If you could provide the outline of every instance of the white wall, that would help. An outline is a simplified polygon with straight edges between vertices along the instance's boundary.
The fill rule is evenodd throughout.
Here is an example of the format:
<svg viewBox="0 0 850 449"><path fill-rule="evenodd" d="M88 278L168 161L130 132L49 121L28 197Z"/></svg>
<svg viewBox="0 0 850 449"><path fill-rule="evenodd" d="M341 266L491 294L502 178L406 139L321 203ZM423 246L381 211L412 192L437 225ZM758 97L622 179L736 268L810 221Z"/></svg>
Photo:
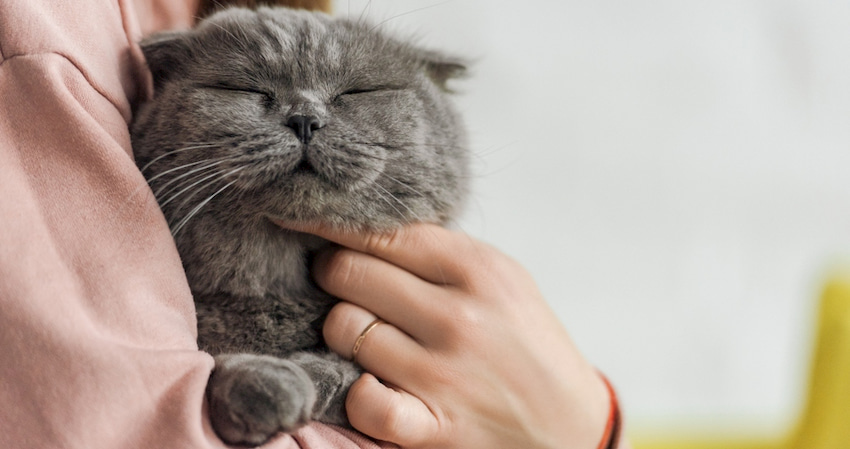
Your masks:
<svg viewBox="0 0 850 449"><path fill-rule="evenodd" d="M487 2L482 0L357 0L337 0L337 14L365 15L394 31L421 36L423 42L475 59L472 78L457 85L478 159L474 201L462 227L519 259L530 269L557 312L590 359L608 373L620 389L633 428L686 426L720 434L740 430L781 433L792 424L801 403L810 349L815 296L825 271L850 251L850 2L818 0L636 0Z"/></svg>

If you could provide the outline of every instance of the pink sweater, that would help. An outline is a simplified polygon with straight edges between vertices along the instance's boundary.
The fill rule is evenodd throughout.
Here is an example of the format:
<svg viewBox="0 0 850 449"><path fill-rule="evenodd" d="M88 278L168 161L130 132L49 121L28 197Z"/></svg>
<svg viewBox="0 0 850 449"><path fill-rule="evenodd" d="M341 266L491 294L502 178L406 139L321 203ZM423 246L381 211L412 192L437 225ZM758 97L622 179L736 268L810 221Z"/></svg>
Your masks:
<svg viewBox="0 0 850 449"><path fill-rule="evenodd" d="M160 0L60 0L3 0L0 12L0 448L206 448L223 447L210 428L205 413L204 391L213 358L196 350L194 310L190 292L166 224L144 180L134 164L127 127L133 104L151 93L149 80L137 42L143 31L191 24L192 1ZM376 448L381 447L353 432L317 424L271 441L268 448Z"/></svg>

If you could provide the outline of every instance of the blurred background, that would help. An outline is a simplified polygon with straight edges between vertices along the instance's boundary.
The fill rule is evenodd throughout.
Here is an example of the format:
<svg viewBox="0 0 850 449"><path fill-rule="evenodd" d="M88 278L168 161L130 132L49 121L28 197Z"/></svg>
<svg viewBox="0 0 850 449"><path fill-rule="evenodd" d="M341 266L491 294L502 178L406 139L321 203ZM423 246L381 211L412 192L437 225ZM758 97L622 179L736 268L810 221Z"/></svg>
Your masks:
<svg viewBox="0 0 850 449"><path fill-rule="evenodd" d="M525 264L583 351L618 387L633 433L675 428L701 433L783 435L794 425L802 408L814 337L816 302L823 280L833 267L847 263L850 245L850 2L815 0L634 0L489 2L482 0L337 0L336 14L364 17L402 35L419 37L423 44L471 59L471 77L454 85L470 131L470 144L476 156L473 198L460 228L492 243Z"/></svg>

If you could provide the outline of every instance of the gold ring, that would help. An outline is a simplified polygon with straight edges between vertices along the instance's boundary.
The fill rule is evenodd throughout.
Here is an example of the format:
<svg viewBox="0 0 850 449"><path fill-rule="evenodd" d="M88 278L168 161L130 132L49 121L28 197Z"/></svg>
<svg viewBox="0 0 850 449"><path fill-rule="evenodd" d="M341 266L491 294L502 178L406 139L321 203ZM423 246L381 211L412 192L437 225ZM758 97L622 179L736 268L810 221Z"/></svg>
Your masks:
<svg viewBox="0 0 850 449"><path fill-rule="evenodd" d="M352 359L355 360L358 353L365 339L369 332L370 332L381 323L385 322L379 318L377 318L370 323L361 333L356 340L353 347L352 352Z"/></svg>

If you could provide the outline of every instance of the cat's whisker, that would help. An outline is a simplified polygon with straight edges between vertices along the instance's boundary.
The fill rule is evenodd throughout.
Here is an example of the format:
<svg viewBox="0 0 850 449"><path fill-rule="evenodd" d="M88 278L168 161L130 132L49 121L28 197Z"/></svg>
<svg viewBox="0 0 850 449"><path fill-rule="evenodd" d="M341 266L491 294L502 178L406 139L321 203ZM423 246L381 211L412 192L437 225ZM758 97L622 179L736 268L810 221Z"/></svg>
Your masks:
<svg viewBox="0 0 850 449"><path fill-rule="evenodd" d="M205 148L209 148L219 146L219 144L215 143L202 143L204 144L191 145L193 146L179 148L165 153L153 159L143 166L140 170L143 174L149 167L158 161L162 159L171 155L185 151L196 149Z"/></svg>
<svg viewBox="0 0 850 449"><path fill-rule="evenodd" d="M191 176L198 173L204 174L202 172L226 162L233 160L235 157L231 156L214 159L208 159L200 162L205 164L200 167L194 168L169 180L159 187L159 189L154 193L155 197L159 198L172 192L184 186L186 182L190 182L195 179ZM176 182L178 183L166 190L168 186L173 184ZM191 164L185 164L184 168Z"/></svg>
<svg viewBox="0 0 850 449"><path fill-rule="evenodd" d="M425 221L402 201L392 193L385 188L377 184L372 184L376 187L380 189L384 192L391 198L407 210L410 214L412 216L418 221ZM397 208L393 207L397 212L399 212L401 217L404 217Z"/></svg>
<svg viewBox="0 0 850 449"><path fill-rule="evenodd" d="M203 183L203 182L221 175L226 171L223 170L219 170L207 175L203 176L202 178L194 182L190 185L182 189L176 193L166 200L160 203L160 207L164 207L175 199L179 197L183 194L199 184ZM235 170L240 170L244 167L241 167Z"/></svg>
<svg viewBox="0 0 850 449"><path fill-rule="evenodd" d="M141 192L149 192L149 188L148 184L144 183L139 183L139 186L135 189L129 194L127 196L124 201L125 203L125 207L128 207L133 204L134 197Z"/></svg>
<svg viewBox="0 0 850 449"><path fill-rule="evenodd" d="M147 180L149 185L151 185L158 179L170 173L191 167L207 163L212 160L201 160L181 165L164 171L152 177ZM166 186L175 180L186 176L186 175L190 174L195 171L193 170L178 176L164 184L162 187Z"/></svg>
<svg viewBox="0 0 850 449"><path fill-rule="evenodd" d="M233 180L222 187L208 197L193 208L172 230L172 235L175 236L180 232L186 224L192 218L205 206L214 198L219 194L237 182L237 180ZM234 170L222 177L226 177L228 174L232 174L242 169L241 168Z"/></svg>
<svg viewBox="0 0 850 449"><path fill-rule="evenodd" d="M353 148L346 148L347 153L355 156L367 158L383 162L387 160L383 157L362 152Z"/></svg>
<svg viewBox="0 0 850 449"><path fill-rule="evenodd" d="M211 24L225 32L228 35L236 41L239 42L239 40L235 35L225 28L219 24L215 22L211 21L208 21L204 23L206 23Z"/></svg>
<svg viewBox="0 0 850 449"><path fill-rule="evenodd" d="M199 161L187 164L167 170L152 177L146 179L146 184L140 184L134 191L129 194L125 200L126 203L130 203L131 201L139 192L147 190L146 187L150 188L154 181L166 174L177 170L209 161L208 159L203 161ZM217 145L210 143L204 143L198 142L192 144L197 145L191 148L181 148L163 155L164 156L188 149L193 149ZM146 168L156 161L155 160L145 166ZM154 194L154 198L158 197Z"/></svg>
<svg viewBox="0 0 850 449"><path fill-rule="evenodd" d="M232 170L219 170L213 174L214 178L194 190L182 203L177 210L183 210L189 200L197 194L209 188L214 189L217 183L227 180L228 177L246 168L244 167L239 167ZM192 207L186 215L180 220L175 225L173 220L168 226L173 227L185 225L189 218L195 215L215 196L225 189L222 188L205 199ZM226 185L229 186L233 184L239 180L234 179Z"/></svg>
<svg viewBox="0 0 850 449"><path fill-rule="evenodd" d="M409 190L419 196L424 198L425 196L423 193L415 189L408 184L393 177L384 173L383 176L388 179Z"/></svg>
<svg viewBox="0 0 850 449"><path fill-rule="evenodd" d="M361 12L358 18L357 22L358 24L362 24L364 20L367 16L367 12L369 13L371 12L372 0L369 0L364 8Z"/></svg>
<svg viewBox="0 0 850 449"><path fill-rule="evenodd" d="M372 143L353 141L348 141L358 145L379 147L385 149L401 151L404 144L399 144L392 146L385 143ZM414 145L424 147L441 148L458 151L462 151L466 150L463 146L456 145L434 144L412 143L408 145ZM370 158L376 160L384 161L386 158L368 154L354 149L349 146L344 147L347 152L360 157ZM463 176L457 175L461 179L476 179L483 178L509 167L507 166L494 171L480 174L477 173ZM494 150L488 153L480 154L470 151L464 151L467 153L479 160L486 162L486 156L493 153L500 151L509 145L505 145Z"/></svg>
<svg viewBox="0 0 850 449"><path fill-rule="evenodd" d="M204 180L200 179L215 173L219 173L225 168L219 168L217 169L213 169L213 172L205 170L201 172L192 174L191 176L187 175L182 177L182 180L164 191L155 193L155 197L159 203L160 202L167 197L171 202L172 196L179 196L187 186L192 187L188 185Z"/></svg>
<svg viewBox="0 0 850 449"><path fill-rule="evenodd" d="M441 148L447 150L463 150L464 148L459 145L448 145L443 143L439 144L432 144L420 142L398 142L394 144L383 142L378 143L349 140L344 143L383 148L383 149L396 151L409 150L414 147L437 148Z"/></svg>
<svg viewBox="0 0 850 449"><path fill-rule="evenodd" d="M218 182L224 179L228 176L225 172L226 168L215 172L213 175L222 175L218 177L209 181L190 192L184 197L182 202L177 206L176 205L176 210L184 210L194 197L199 193L203 192L209 187L214 185ZM199 180L195 184L202 182L204 180Z"/></svg>
<svg viewBox="0 0 850 449"><path fill-rule="evenodd" d="M440 6L447 3L451 2L453 0L446 0L439 3L434 4L418 8L402 13L396 15L383 20L379 22L370 28L370 32L377 29L386 23L401 17L418 12Z"/></svg>
<svg viewBox="0 0 850 449"><path fill-rule="evenodd" d="M373 188L374 193L397 213L399 218L403 218L405 216L402 211L397 208L382 192L375 188ZM374 187L378 187L380 186L374 185ZM391 193L390 196L394 196ZM385 191L385 189L381 189Z"/></svg>

